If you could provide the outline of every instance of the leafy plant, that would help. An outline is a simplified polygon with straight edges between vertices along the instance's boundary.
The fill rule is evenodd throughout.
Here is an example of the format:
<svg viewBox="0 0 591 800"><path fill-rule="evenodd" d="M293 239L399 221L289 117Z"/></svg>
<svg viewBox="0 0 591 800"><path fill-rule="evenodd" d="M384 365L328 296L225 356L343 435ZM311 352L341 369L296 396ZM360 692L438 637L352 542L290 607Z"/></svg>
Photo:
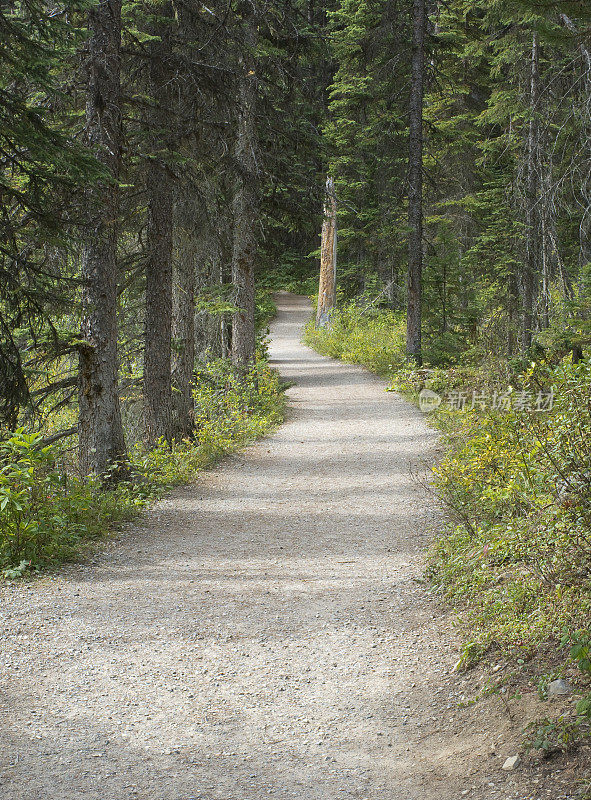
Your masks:
<svg viewBox="0 0 591 800"><path fill-rule="evenodd" d="M58 509L52 506L52 499L61 492L61 478L55 467L55 451L50 447L42 447L40 434L26 434L22 428L0 443L0 508L1 538L4 557L11 564L21 559L21 567L29 559L39 559L47 539L63 522Z"/></svg>
<svg viewBox="0 0 591 800"><path fill-rule="evenodd" d="M561 645L566 646L570 644L570 658L577 662L578 666L581 671L587 678L591 678L591 631L588 629L582 629L574 632L570 632L565 629ZM591 693L589 693L577 702L576 709L577 713L581 721L586 721L591 724Z"/></svg>
<svg viewBox="0 0 591 800"><path fill-rule="evenodd" d="M16 579L29 572L76 555L85 541L108 532L113 524L133 517L173 484L192 482L200 470L225 453L230 452L262 435L282 418L284 399L280 380L264 359L260 358L246 374L237 370L226 360L221 359L199 366L195 389L195 430L193 438L170 446L163 444L148 452L137 446L132 453L130 466L133 478L108 490L91 480L83 482L58 467L60 452L56 445L44 446L41 434L27 434L21 428L0 441L0 570L6 579Z"/></svg>
<svg viewBox="0 0 591 800"><path fill-rule="evenodd" d="M12 567L6 569L2 571L3 576L7 579L13 579L21 577L28 571L33 567L30 561L22 560L19 564Z"/></svg>
<svg viewBox="0 0 591 800"><path fill-rule="evenodd" d="M557 752L565 752L570 750L578 743L580 736L580 729L577 723L568 718L562 716L555 720L551 720L547 718L533 722L526 728L527 736L525 745L527 750L532 749L542 751L545 756L549 756Z"/></svg>
<svg viewBox="0 0 591 800"><path fill-rule="evenodd" d="M590 365L565 361L556 366L534 364L519 379L519 391L533 394L541 388L554 387L554 407L543 413L516 410L500 411L446 412L442 417L447 451L435 470L437 488L449 511L450 525L435 543L430 553L429 576L456 606L461 608L473 640L485 648L493 642L524 657L542 640L559 636L563 625L573 627L587 619L591 610L591 483L589 479L591 420L588 398L591 391Z"/></svg>
<svg viewBox="0 0 591 800"><path fill-rule="evenodd" d="M306 328L304 342L322 354L341 359L348 362L361 364L382 376L392 376L405 365L405 323L403 315L398 312L364 307L355 303L349 303L333 313L330 327L315 329L312 323Z"/></svg>

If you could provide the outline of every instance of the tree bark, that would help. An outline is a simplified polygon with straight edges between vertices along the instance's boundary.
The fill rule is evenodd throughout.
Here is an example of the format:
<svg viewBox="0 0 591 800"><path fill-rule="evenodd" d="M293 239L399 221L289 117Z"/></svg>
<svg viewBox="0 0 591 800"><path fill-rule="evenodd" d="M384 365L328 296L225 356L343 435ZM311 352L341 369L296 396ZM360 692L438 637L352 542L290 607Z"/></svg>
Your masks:
<svg viewBox="0 0 591 800"><path fill-rule="evenodd" d="M170 127L171 29L173 14L172 5L167 3L158 8L160 17L166 20L165 24L160 23L154 30L161 37L150 44L150 67L151 105L150 117L152 157L148 164L147 188L148 192L148 213L144 366L144 424L146 446L153 447L161 438L170 443L172 436L171 339L172 331L172 244L173 222L173 177L167 163L168 147L167 131Z"/></svg>
<svg viewBox="0 0 591 800"><path fill-rule="evenodd" d="M88 63L89 71L86 108L86 126L88 143L110 175L108 180L88 190L89 226L81 257L82 289L81 337L84 342L79 351L79 468L82 475L113 476L112 466L125 460L125 447L118 392L117 323L117 223L119 212L118 180L120 170L121 144L120 69L121 30L121 0L101 0L89 10L88 25L90 35Z"/></svg>
<svg viewBox="0 0 591 800"><path fill-rule="evenodd" d="M255 68L255 51L258 40L258 33L256 15L249 3L245 3L243 17L243 45L240 60L240 76L238 90L238 115L235 154L237 173L233 203L233 234L232 279L234 286L234 302L237 309L232 318L232 360L235 365L244 367L255 361L255 290L254 269L257 250L257 228L259 221L258 141L256 124L257 106L257 78Z"/></svg>
<svg viewBox="0 0 591 800"><path fill-rule="evenodd" d="M520 277L520 290L522 310L521 315L521 343L522 351L527 351L531 345L533 335L537 270L540 253L539 198L538 194L539 182L538 170L539 166L539 124L538 120L539 82L539 54L537 33L533 32L530 66L530 118L528 128L527 154L526 241L526 254Z"/></svg>
<svg viewBox="0 0 591 800"><path fill-rule="evenodd" d="M560 13L560 19L563 25L572 33L577 37L581 36L581 32L577 28L573 21L564 13ZM591 73L591 53L584 43L585 42L581 41L579 48L582 55L586 63L587 69L587 73Z"/></svg>
<svg viewBox="0 0 591 800"><path fill-rule="evenodd" d="M181 230L176 251L176 263L174 273L173 296L173 329L172 333L174 345L172 357L172 370L173 436L178 440L190 437L193 433L194 425L193 378L195 355L195 292L196 258L195 248L184 230Z"/></svg>
<svg viewBox="0 0 591 800"><path fill-rule="evenodd" d="M319 288L316 321L316 327L321 328L329 325L331 315L336 303L337 234L337 203L333 177L327 177L326 184L326 194L323 215L323 222L321 236L321 250Z"/></svg>
<svg viewBox="0 0 591 800"><path fill-rule="evenodd" d="M425 61L426 0L413 0L413 27L410 100L409 107L409 224L407 290L407 338L406 347L407 355L418 364L422 364L421 333L422 301L423 234L423 116Z"/></svg>

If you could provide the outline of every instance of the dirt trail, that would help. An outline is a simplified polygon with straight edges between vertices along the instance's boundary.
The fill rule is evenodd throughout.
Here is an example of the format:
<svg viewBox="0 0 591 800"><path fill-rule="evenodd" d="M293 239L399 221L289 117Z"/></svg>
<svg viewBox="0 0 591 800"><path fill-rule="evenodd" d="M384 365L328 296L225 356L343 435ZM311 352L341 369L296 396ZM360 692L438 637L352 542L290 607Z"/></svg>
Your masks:
<svg viewBox="0 0 591 800"><path fill-rule="evenodd" d="M523 797L500 770L503 752L492 755L486 707L467 714L456 709L466 686L450 670L457 656L448 620L420 585L422 551L437 515L432 502L409 473L432 459L436 440L418 412L363 369L322 358L300 344L301 329L311 310L305 298L282 294L272 333L271 357L284 378L290 382L288 420L274 435L199 477L198 484L175 492L88 564L69 566L56 577L4 588L0 594L1 636L0 797L4 800L197 800L339 800L443 800Z"/></svg>

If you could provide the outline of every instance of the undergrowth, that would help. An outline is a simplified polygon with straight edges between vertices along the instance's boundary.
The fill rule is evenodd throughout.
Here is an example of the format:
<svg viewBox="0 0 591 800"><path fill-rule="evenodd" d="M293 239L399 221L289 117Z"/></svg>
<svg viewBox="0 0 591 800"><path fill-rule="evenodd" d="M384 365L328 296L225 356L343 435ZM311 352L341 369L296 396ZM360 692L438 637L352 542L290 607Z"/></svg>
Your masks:
<svg viewBox="0 0 591 800"><path fill-rule="evenodd" d="M591 615L591 367L587 362L576 365L566 361L555 368L535 364L522 379L522 391L534 396L541 386L554 391L553 407L544 411L514 410L447 411L435 418L443 432L446 454L435 469L436 485L452 521L430 550L429 577L461 611L472 636L465 654L467 663L492 646L529 657L541 641L560 638L563 628L575 629L584 627Z"/></svg>
<svg viewBox="0 0 591 800"><path fill-rule="evenodd" d="M405 365L405 318L398 312L383 310L365 310L353 302L332 313L330 327L316 329L312 321L305 329L304 342L322 354L352 363L357 363L365 366L383 377L393 376Z"/></svg>
<svg viewBox="0 0 591 800"><path fill-rule="evenodd" d="M196 473L221 456L238 448L259 437L281 421L284 401L279 379L263 359L245 376L240 374L225 360L217 360L201 367L196 377L194 438L170 446L163 444L148 453L137 446L130 455L131 479L107 490L95 480L81 480L59 467L63 462L58 444L44 446L41 433L28 434L22 428L7 436L0 444L0 569L6 578L15 578L27 572L38 570L75 556L84 541L103 535L113 525L130 519L149 503L163 494L170 486L194 480Z"/></svg>
<svg viewBox="0 0 591 800"><path fill-rule="evenodd" d="M391 380L391 387L416 402L420 391L426 388L442 397L441 405L427 417L441 431L445 454L434 470L435 489L448 510L448 524L431 547L428 558L428 578L460 615L465 644L460 666L469 667L493 649L522 664L534 656L543 642L550 642L562 653L571 640L573 657L581 666L583 699L579 702L576 719L541 721L531 734L536 746L549 742L565 748L591 722L591 701L584 688L591 678L588 655L591 608L591 365L588 360L573 365L569 355L554 363L511 364L492 355L478 362L416 369L404 359L404 318L392 312L379 310L366 313L351 304L334 313L331 329L307 329L305 341L321 353L362 365ZM539 396L553 400L537 409ZM464 400L452 407L445 397ZM493 397L506 399L492 408Z"/></svg>

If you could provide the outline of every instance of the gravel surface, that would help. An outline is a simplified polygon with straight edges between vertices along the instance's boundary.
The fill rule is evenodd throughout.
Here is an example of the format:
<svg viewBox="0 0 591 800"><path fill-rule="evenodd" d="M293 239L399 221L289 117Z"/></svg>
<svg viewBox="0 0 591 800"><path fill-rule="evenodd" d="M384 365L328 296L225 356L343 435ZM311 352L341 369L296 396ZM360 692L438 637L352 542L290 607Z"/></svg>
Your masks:
<svg viewBox="0 0 591 800"><path fill-rule="evenodd" d="M449 618L420 583L424 546L438 518L434 503L415 478L434 457L437 441L419 413L363 369L323 358L300 344L301 329L311 310L305 297L279 294L279 315L272 328L272 360L290 387L287 421L276 433L202 475L197 484L177 490L85 563L66 567L56 576L5 587L0 591L0 701L0 797L4 800L191 800L297 800L441 800L530 797L514 788L500 766L514 751L490 743L503 723L496 705L457 710L467 685L451 671L458 654Z"/></svg>

